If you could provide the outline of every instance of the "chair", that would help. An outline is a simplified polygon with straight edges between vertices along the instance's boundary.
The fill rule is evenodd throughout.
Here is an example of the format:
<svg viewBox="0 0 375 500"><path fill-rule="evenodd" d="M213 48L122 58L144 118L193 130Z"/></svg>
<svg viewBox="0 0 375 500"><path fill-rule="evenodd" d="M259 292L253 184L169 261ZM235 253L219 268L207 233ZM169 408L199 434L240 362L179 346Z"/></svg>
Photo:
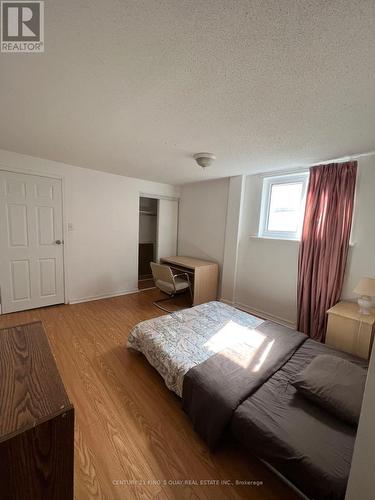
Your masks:
<svg viewBox="0 0 375 500"><path fill-rule="evenodd" d="M155 284L155 286L168 295L168 297L157 300L153 302L153 305L166 312L173 312L163 307L159 304L174 297L176 295L189 289L191 300L193 299L191 284L188 273L173 274L172 269L168 266L151 262L150 264Z"/></svg>

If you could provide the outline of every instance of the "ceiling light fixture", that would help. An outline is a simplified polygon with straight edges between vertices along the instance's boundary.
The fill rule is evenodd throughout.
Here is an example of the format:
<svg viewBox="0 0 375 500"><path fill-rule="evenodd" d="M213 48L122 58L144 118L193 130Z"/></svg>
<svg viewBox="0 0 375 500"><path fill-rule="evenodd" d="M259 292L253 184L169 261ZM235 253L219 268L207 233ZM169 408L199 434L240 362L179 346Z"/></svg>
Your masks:
<svg viewBox="0 0 375 500"><path fill-rule="evenodd" d="M203 168L209 167L217 157L214 154L205 152L203 152L201 153L194 154L194 158L197 164Z"/></svg>

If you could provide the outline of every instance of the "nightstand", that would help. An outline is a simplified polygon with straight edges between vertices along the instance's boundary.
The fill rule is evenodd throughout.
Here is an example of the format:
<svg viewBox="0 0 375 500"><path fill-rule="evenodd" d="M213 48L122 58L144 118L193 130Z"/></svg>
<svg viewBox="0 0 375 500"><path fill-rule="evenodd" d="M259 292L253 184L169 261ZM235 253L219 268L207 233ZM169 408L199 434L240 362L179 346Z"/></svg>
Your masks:
<svg viewBox="0 0 375 500"><path fill-rule="evenodd" d="M375 308L371 308L371 315L364 315L360 314L358 304L353 302L340 302L327 311L328 315L328 323L326 337L326 344L343 351L368 359L370 355L374 336L375 312Z"/></svg>

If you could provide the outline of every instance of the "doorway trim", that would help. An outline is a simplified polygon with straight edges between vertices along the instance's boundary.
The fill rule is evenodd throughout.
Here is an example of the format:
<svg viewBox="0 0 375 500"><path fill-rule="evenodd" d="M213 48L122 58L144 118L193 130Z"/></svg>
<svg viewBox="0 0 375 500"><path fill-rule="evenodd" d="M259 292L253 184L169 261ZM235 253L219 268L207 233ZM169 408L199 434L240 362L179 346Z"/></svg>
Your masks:
<svg viewBox="0 0 375 500"><path fill-rule="evenodd" d="M161 199L175 201L180 201L180 197L176 196L170 196L164 195L152 194L140 191L139 194L139 198L141 197L157 199Z"/></svg>
<svg viewBox="0 0 375 500"><path fill-rule="evenodd" d="M178 204L178 213L180 213L180 196L171 196L144 192L139 190L137 199L138 203L138 222L139 220L139 208L140 198L150 198L158 200L163 200L176 201ZM139 261L138 257L139 239L139 224L138 227L138 237L136 241L136 269L138 270ZM177 231L176 252L178 256L178 245L179 225L179 214L178 216L177 221ZM159 204L158 202L157 215L157 226L159 222ZM158 248L158 241L156 241L156 245ZM141 291L139 288L137 292Z"/></svg>

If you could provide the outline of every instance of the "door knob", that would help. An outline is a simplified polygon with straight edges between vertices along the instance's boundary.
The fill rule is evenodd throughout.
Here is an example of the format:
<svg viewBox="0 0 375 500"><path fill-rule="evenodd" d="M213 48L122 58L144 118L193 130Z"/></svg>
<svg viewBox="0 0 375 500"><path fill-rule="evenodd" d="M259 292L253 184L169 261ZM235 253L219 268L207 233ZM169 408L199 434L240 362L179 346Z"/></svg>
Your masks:
<svg viewBox="0 0 375 500"><path fill-rule="evenodd" d="M54 242L58 245L61 245L63 242L61 240L57 240Z"/></svg>

